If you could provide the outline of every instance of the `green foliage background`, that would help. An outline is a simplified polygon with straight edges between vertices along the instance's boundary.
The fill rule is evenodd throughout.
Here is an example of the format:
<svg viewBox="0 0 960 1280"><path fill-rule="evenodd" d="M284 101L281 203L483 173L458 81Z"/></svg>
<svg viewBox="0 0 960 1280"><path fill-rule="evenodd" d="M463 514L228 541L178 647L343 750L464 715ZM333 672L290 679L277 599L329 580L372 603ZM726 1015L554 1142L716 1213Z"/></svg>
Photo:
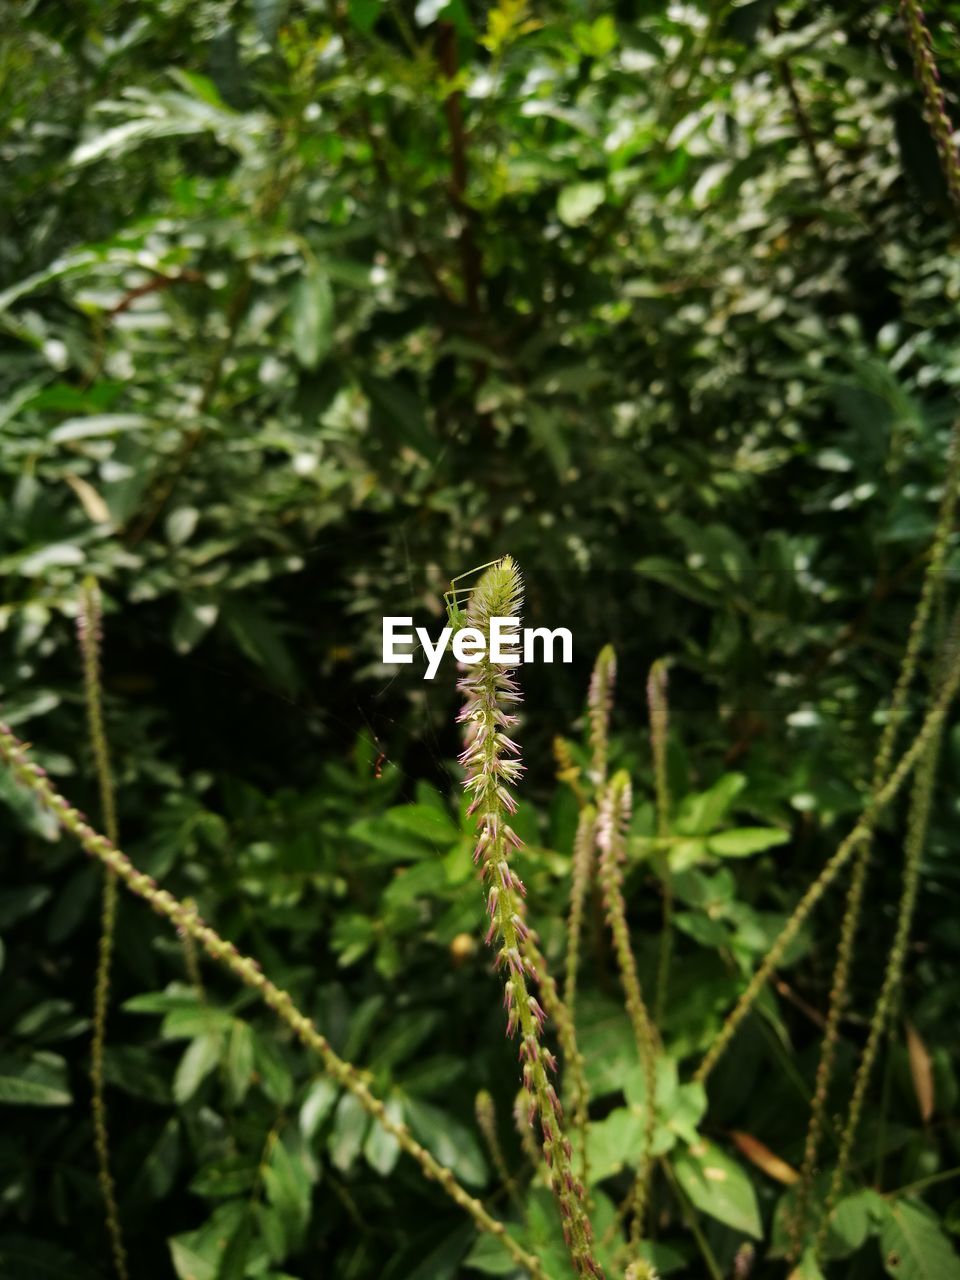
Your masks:
<svg viewBox="0 0 960 1280"><path fill-rule="evenodd" d="M450 668L433 686L380 666L380 615L412 613L435 628L449 577L508 549L526 571L528 622L574 628L575 666L525 671L524 873L547 955L561 958L576 802L553 782L552 736L581 734L586 681L597 648L612 640L621 658L614 754L640 784L628 900L642 969L655 956L660 901L641 854L653 823L643 688L649 662L671 656L671 781L689 826L666 1040L683 1076L860 804L932 533L960 367L956 231L895 10L888 6L749 3L484 5L459 1L30 3L0 12L0 610L2 714L91 816L97 805L74 632L80 581L92 572L105 592L105 702L125 850L275 974L440 1159L503 1213L507 1205L472 1116L477 1089L492 1089L510 1168L523 1167L509 1116L517 1077L487 956L458 782ZM113 1162L134 1275L199 1280L292 1276L432 1280L507 1265L273 1023L213 972L192 986L182 944L135 903L120 902L107 1066ZM110 1274L92 1151L87 1071L101 876L3 776L0 1023L0 1276ZM949 1178L897 1195L957 1165L957 750L949 751L924 863L921 908L900 1015L890 1034L831 1275L955 1276L960 1206ZM730 1197L694 1205L725 1275L745 1237L756 1240L755 1276L784 1275L781 1186L739 1156L728 1135L742 1130L799 1163L810 1091L841 906L833 894L789 957L789 970L717 1070L702 1131L728 1169ZM625 1192L636 1066L602 930L588 938L581 1036L592 1069L602 1217ZM881 832L841 1053L840 1100L862 1043L898 893L902 823ZM703 1274L695 1240L664 1191L657 1262L664 1273ZM921 1121L903 1020L925 1045L937 1102ZM957 82L955 7L931 19L949 103ZM528 1208L531 1236L556 1251L551 1204L534 1184ZM748 838L715 835L774 827L788 842L743 853ZM663 1140L697 1186L683 1127ZM896 1231L922 1243L910 1271Z"/></svg>

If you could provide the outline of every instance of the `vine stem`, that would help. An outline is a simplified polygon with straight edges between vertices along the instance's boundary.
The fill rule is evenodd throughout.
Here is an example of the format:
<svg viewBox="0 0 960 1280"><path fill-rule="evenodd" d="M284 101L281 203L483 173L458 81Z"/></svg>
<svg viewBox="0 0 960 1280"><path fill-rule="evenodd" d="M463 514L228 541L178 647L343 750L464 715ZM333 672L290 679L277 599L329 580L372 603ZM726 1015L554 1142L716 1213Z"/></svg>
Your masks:
<svg viewBox="0 0 960 1280"><path fill-rule="evenodd" d="M884 783L869 799L864 813L805 893L705 1054L693 1077L694 1081L704 1083L724 1052L788 947L820 899L866 838L870 836L882 812L897 795L925 752L932 738L939 733L960 684L960 663L954 663L948 673L938 697L928 711L916 736Z"/></svg>
<svg viewBox="0 0 960 1280"><path fill-rule="evenodd" d="M614 942L627 1009L632 1026L644 1075L646 1098L646 1116L638 1171L634 1186L631 1243L635 1248L641 1240L652 1161L651 1157L656 1123L656 1080L657 1036L644 1000L631 944L622 887L626 838L632 807L632 793L629 775L622 769L610 781L603 796L598 824L598 843L600 850L599 875L608 921Z"/></svg>
<svg viewBox="0 0 960 1280"><path fill-rule="evenodd" d="M820 1141L823 1133L829 1089L835 1063L840 1021L845 1007L866 880L870 862L872 838L866 838L858 850L847 895L818 1066L791 1235L793 1258L800 1256ZM905 718L909 693L914 681L921 650L939 588L955 516L960 485L960 421L951 431L945 480L932 547L887 716L874 761L872 788L879 788L890 767L897 736Z"/></svg>
<svg viewBox="0 0 960 1280"><path fill-rule="evenodd" d="M815 1247L818 1256L825 1241L832 1211L839 1197L861 1118L867 1090L882 1038L900 989L906 958L906 953L919 890L920 868L928 828L943 726L942 720L927 742L915 774L908 821L901 895L894 938L887 961L882 984L855 1079L853 1091ZM944 655L944 668L960 669L957 659L957 614Z"/></svg>
<svg viewBox="0 0 960 1280"><path fill-rule="evenodd" d="M98 1176L114 1268L120 1280L128 1280L127 1258L110 1161L110 1144L104 1082L104 1061L118 891L116 873L107 867L104 872L100 928L94 989L90 1076L91 1086L91 1108ZM82 665L88 731L99 789L101 816L108 839L115 845L118 840L118 825L114 785L104 722L100 673L100 651L102 639L102 613L99 589L95 579L87 576L82 583L77 626Z"/></svg>
<svg viewBox="0 0 960 1280"><path fill-rule="evenodd" d="M197 942L211 959L224 966L243 984L256 992L305 1047L317 1054L329 1076L358 1099L365 1111L396 1139L402 1149L414 1159L427 1179L436 1182L461 1209L468 1213L479 1230L493 1235L521 1268L535 1280L549 1280L538 1259L521 1247L508 1233L503 1223L491 1217L484 1206L463 1188L452 1173L415 1139L406 1126L388 1115L384 1102L371 1092L359 1069L339 1057L312 1021L297 1009L290 994L267 979L255 960L240 953L233 943L224 939L200 917L196 911L157 885L153 878L138 871L125 854L87 824L81 814L53 787L44 770L30 759L25 747L6 725L0 724L0 758L15 778L55 815L63 828L77 839L86 852L112 871L131 893L145 901L154 911Z"/></svg>
<svg viewBox="0 0 960 1280"><path fill-rule="evenodd" d="M667 664L662 658L651 665L647 688L655 787L657 840L669 841L671 804L667 765L667 743L669 724L668 681ZM672 959L674 899L668 844L662 859L663 875L662 921L654 1007L654 1022L658 1027L662 1025L669 989L669 976Z"/></svg>
<svg viewBox="0 0 960 1280"><path fill-rule="evenodd" d="M529 958L537 973L544 1010L556 1027L558 1040L564 1056L564 1067L570 1074L570 1093L572 1101L572 1119L580 1139L580 1178L586 1192L588 1213L591 1207L589 1196L589 1114L588 1110L589 1096L584 1059L577 1042L574 1020L569 1006L559 993L556 982L550 973L543 955L532 934L524 941L524 954Z"/></svg>

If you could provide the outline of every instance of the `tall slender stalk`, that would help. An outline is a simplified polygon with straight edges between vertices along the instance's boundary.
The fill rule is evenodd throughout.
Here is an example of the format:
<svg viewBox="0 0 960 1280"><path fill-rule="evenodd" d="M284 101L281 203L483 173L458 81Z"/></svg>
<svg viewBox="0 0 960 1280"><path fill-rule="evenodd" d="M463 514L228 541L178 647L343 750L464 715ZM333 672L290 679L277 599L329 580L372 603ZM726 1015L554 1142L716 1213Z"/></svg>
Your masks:
<svg viewBox="0 0 960 1280"><path fill-rule="evenodd" d="M939 694L927 713L916 736L880 789L869 798L863 814L803 896L705 1054L694 1075L694 1080L703 1084L723 1054L787 949L818 902L866 838L871 834L882 812L896 796L922 757L932 737L939 732L960 685L960 663L954 663L946 678Z"/></svg>
<svg viewBox="0 0 960 1280"><path fill-rule="evenodd" d="M596 836L597 811L594 805L588 804L580 811L573 849L570 904L567 933L566 975L564 989L564 998L571 1017L574 1016L579 963L580 945L585 907L591 884Z"/></svg>
<svg viewBox="0 0 960 1280"><path fill-rule="evenodd" d="M435 1181L458 1206L470 1215L478 1229L496 1237L515 1262L536 1280L549 1280L538 1259L522 1248L507 1232L504 1224L491 1216L480 1201L469 1195L453 1174L413 1137L409 1129L390 1115L383 1102L370 1091L363 1074L355 1066L339 1057L312 1021L297 1009L289 993L278 987L265 976L255 960L241 954L233 943L224 939L192 909L156 884L151 876L138 872L127 856L85 822L81 814L53 787L44 770L30 760L27 750L6 725L0 724L0 759L15 779L55 815L63 828L77 839L85 851L114 873L128 889L179 930L193 938L211 959L225 967L242 983L257 993L303 1045L317 1054L328 1075L357 1098L366 1112L397 1140L401 1148L414 1159L427 1179Z"/></svg>
<svg viewBox="0 0 960 1280"><path fill-rule="evenodd" d="M591 752L591 762L590 777L598 793L606 783L609 751L609 726L617 668L616 654L612 646L608 644L602 648L596 660L589 687L588 700L589 740Z"/></svg>
<svg viewBox="0 0 960 1280"><path fill-rule="evenodd" d="M543 1043L544 1010L528 986L537 980L537 969L524 947L531 934L525 918L525 887L510 866L510 854L522 844L509 822L517 807L510 789L522 774L518 745L507 735L518 718L507 709L519 703L521 694L510 672L519 659L496 663L490 658L492 618L519 618L522 605L522 584L518 568L510 556L505 556L484 573L471 593L466 615L468 624L484 639L484 651L459 682L466 701L458 719L465 726L466 746L459 759L466 772L464 787L472 797L469 813L476 815L478 835L475 854L485 884L490 925L486 941L496 947L496 964L504 975L504 1003L508 1012L507 1035L519 1034L523 1084L534 1100L529 1122L539 1118L544 1158L551 1171L551 1185L559 1208L565 1241L578 1276L604 1277L592 1249L592 1229L583 1205L584 1189L572 1170L572 1146L565 1135L563 1109L550 1075L556 1071L556 1060Z"/></svg>
<svg viewBox="0 0 960 1280"><path fill-rule="evenodd" d="M671 803L667 770L667 743L669 724L668 679L666 663L662 658L651 666L647 686L647 691L654 772L657 837L662 841L669 840ZM662 1022L669 986L669 974L672 957L673 939L673 890L669 858L669 846L665 846L662 858L663 897L662 902L662 921L654 1013L655 1023L659 1026Z"/></svg>
<svg viewBox="0 0 960 1280"><path fill-rule="evenodd" d="M509 1171L497 1131L496 1110L493 1098L489 1091L484 1089L477 1093L475 1101L475 1113L478 1126L485 1141L494 1166L504 1189L518 1210L522 1215L524 1207L515 1179Z"/></svg>
<svg viewBox="0 0 960 1280"><path fill-rule="evenodd" d="M621 770L612 779L605 791L600 812L598 842L601 851L599 873L609 925L613 938L628 1012L632 1026L644 1075L647 1106L643 1141L633 1200L632 1240L636 1244L642 1235L655 1126L657 1036L644 1000L631 944L622 889L622 864L625 858L626 831L630 821L632 796L629 775Z"/></svg>
<svg viewBox="0 0 960 1280"><path fill-rule="evenodd" d="M870 1023L868 1035L855 1078L853 1091L815 1247L818 1254L825 1240L832 1209L840 1195L862 1114L864 1102L881 1041L900 988L919 887L920 869L929 824L933 791L943 734L942 720L927 742L915 773L907 829L902 887L894 938L886 965L882 986ZM960 615L958 610L944 654L943 665L945 669L960 667L957 650Z"/></svg>
<svg viewBox="0 0 960 1280"><path fill-rule="evenodd" d="M570 1007L560 995L556 983L536 942L535 937L531 932L523 946L524 955L529 958L537 974L544 1010L557 1029L558 1038L564 1057L564 1067L569 1073L573 1123L580 1135L580 1180L586 1191L588 1213L590 1208L589 1191L588 1106L589 1098L584 1059L577 1042L574 1021Z"/></svg>
<svg viewBox="0 0 960 1280"><path fill-rule="evenodd" d="M906 28L915 73L924 101L924 115L935 142L951 200L956 211L960 213L960 162L952 141L953 129L941 87L939 73L933 53L931 36L925 23L922 9L917 0L901 0L900 9Z"/></svg>
<svg viewBox="0 0 960 1280"><path fill-rule="evenodd" d="M104 1082L104 1059L117 903L117 883L115 873L108 868L104 871L100 931L94 990L93 1031L91 1046L91 1106L98 1176L114 1268L120 1280L128 1280L127 1258L110 1161L110 1144ZM103 714L100 663L102 636L102 612L99 588L94 578L88 576L82 584L77 622L82 665L88 732L99 789L101 816L108 839L114 844L119 840L115 794Z"/></svg>
<svg viewBox="0 0 960 1280"><path fill-rule="evenodd" d="M873 839L865 838L856 855L847 896L830 993L827 1017L822 1041L791 1234L793 1257L798 1257L802 1249L808 1209L839 1036L839 1026L845 1007ZM917 607L910 628L898 676L874 761L872 789L876 791L889 771L897 736L905 718L909 693L915 678L919 658L938 591L955 518L960 484L960 421L951 431L945 480L934 537Z"/></svg>

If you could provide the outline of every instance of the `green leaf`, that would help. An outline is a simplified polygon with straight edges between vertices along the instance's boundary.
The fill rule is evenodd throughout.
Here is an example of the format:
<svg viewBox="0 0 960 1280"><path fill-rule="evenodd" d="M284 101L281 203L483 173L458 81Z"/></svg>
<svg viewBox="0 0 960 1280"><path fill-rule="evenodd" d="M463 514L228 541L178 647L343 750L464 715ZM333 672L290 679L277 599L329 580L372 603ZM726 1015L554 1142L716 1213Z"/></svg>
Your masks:
<svg viewBox="0 0 960 1280"><path fill-rule="evenodd" d="M687 569L684 565L661 556L648 556L635 563L635 567L640 574L647 576L694 602L712 607L718 603L718 592L704 582L700 576Z"/></svg>
<svg viewBox="0 0 960 1280"><path fill-rule="evenodd" d="M591 1177L598 1182L619 1173L624 1167L635 1167L643 1147L645 1124L644 1111L638 1107L622 1107L614 1110L601 1120L592 1122L589 1127L589 1148Z"/></svg>
<svg viewBox="0 0 960 1280"><path fill-rule="evenodd" d="M463 1264L467 1268L484 1274L515 1277L519 1276L517 1264L506 1251L501 1243L493 1237L486 1233L478 1235ZM523 1236L519 1227L514 1224L505 1224L507 1232L520 1244L524 1244Z"/></svg>
<svg viewBox="0 0 960 1280"><path fill-rule="evenodd" d="M167 539L172 546L180 546L189 541L195 530L200 517L200 513L197 508L189 506L180 506L171 510L165 519L164 526Z"/></svg>
<svg viewBox="0 0 960 1280"><path fill-rule="evenodd" d="M22 577L42 577L49 569L63 567L74 567L84 563L86 557L82 549L73 543L65 542L58 542L43 547L21 558L18 567Z"/></svg>
<svg viewBox="0 0 960 1280"><path fill-rule="evenodd" d="M404 1271L404 1280L455 1280L459 1273L459 1265L473 1237L473 1230L471 1224L463 1224L449 1235L427 1254L423 1256L422 1250L417 1250L418 1263L411 1272ZM431 1231L430 1240L436 1239ZM501 1252L505 1252L501 1244Z"/></svg>
<svg viewBox="0 0 960 1280"><path fill-rule="evenodd" d="M450 1114L418 1099L405 1097L404 1109L409 1126L419 1140L442 1165L451 1169L458 1180L470 1186L479 1187L486 1185L488 1173L483 1153L474 1134Z"/></svg>
<svg viewBox="0 0 960 1280"><path fill-rule="evenodd" d="M53 1053L37 1051L29 1058L18 1059L12 1056L0 1057L0 1105L19 1105L49 1107L69 1105L72 1101L68 1082L66 1061L61 1057Z"/></svg>
<svg viewBox="0 0 960 1280"><path fill-rule="evenodd" d="M226 1074L230 1101L234 1105L240 1105L245 1098L253 1078L254 1062L254 1048L253 1033L249 1024L237 1018L233 1023L228 1036L226 1056Z"/></svg>
<svg viewBox="0 0 960 1280"><path fill-rule="evenodd" d="M336 1110L331 1134L328 1143L331 1158L335 1166L343 1172L347 1172L361 1152L370 1122L370 1118L357 1097L351 1093L343 1093Z"/></svg>
<svg viewBox="0 0 960 1280"><path fill-rule="evenodd" d="M59 824L55 815L39 802L32 792L28 791L15 780L11 774L4 771L0 773L0 801L11 810L22 827L50 843L60 840Z"/></svg>
<svg viewBox="0 0 960 1280"><path fill-rule="evenodd" d="M173 1083L173 1095L175 1100L182 1104L192 1098L204 1080L217 1066L221 1058L223 1043L222 1036L216 1032L203 1034L193 1039L187 1048L178 1066Z"/></svg>
<svg viewBox="0 0 960 1280"><path fill-rule="evenodd" d="M51 893L49 886L38 884L32 884L0 892L0 928L6 929L37 911L49 900Z"/></svg>
<svg viewBox="0 0 960 1280"><path fill-rule="evenodd" d="M50 432L48 438L50 442L55 444L87 439L108 437L121 433L149 429L156 425L155 420L142 414L122 413L106 413L67 419Z"/></svg>
<svg viewBox="0 0 960 1280"><path fill-rule="evenodd" d="M824 1274L819 1265L814 1250L810 1248L804 1252L798 1264L790 1273L789 1280L825 1280Z"/></svg>
<svg viewBox="0 0 960 1280"><path fill-rule="evenodd" d="M337 1085L326 1075L312 1082L300 1109L299 1120L301 1132L308 1141L314 1137L320 1126L332 1110L340 1091Z"/></svg>
<svg viewBox="0 0 960 1280"><path fill-rule="evenodd" d="M400 1153L400 1146L396 1137L385 1129L375 1118L371 1125L363 1150L364 1157L370 1166L383 1176L387 1176L392 1172ZM388 1118L396 1123L403 1122L403 1109L398 1099L394 1098L386 1101L385 1110Z"/></svg>
<svg viewBox="0 0 960 1280"><path fill-rule="evenodd" d="M830 1218L825 1247L825 1255L831 1259L845 1257L857 1251L864 1243L873 1230L873 1220L879 1206L883 1207L883 1202L874 1191L866 1190L843 1198L837 1203Z"/></svg>
<svg viewBox="0 0 960 1280"><path fill-rule="evenodd" d="M293 348L299 362L306 369L315 369L331 349L333 336L334 308L334 297L329 278L316 264L307 264L293 292L290 305Z"/></svg>
<svg viewBox="0 0 960 1280"><path fill-rule="evenodd" d="M256 1185L259 1175L259 1160L252 1156L234 1155L203 1165L191 1181L188 1187L192 1193L210 1199L228 1199L248 1192Z"/></svg>
<svg viewBox="0 0 960 1280"><path fill-rule="evenodd" d="M754 1186L745 1171L715 1144L704 1141L677 1156L674 1161L674 1169L679 1183L696 1208L736 1230L758 1240L762 1238L762 1227Z"/></svg>
<svg viewBox="0 0 960 1280"><path fill-rule="evenodd" d="M884 1202L886 1216L881 1223L880 1244L885 1272L896 1280L960 1280L960 1262L952 1246L931 1211L917 1203L901 1200Z"/></svg>
<svg viewBox="0 0 960 1280"><path fill-rule="evenodd" d="M180 1148L180 1136L179 1119L174 1115L165 1125L158 1139L148 1152L128 1190L130 1202L134 1204L145 1203L152 1205L166 1196L173 1186L179 1166Z"/></svg>
<svg viewBox="0 0 960 1280"><path fill-rule="evenodd" d="M150 1049L136 1045L108 1045L105 1050L104 1073L105 1079L112 1085L136 1097L167 1106L172 1098L166 1062Z"/></svg>
<svg viewBox="0 0 960 1280"><path fill-rule="evenodd" d="M294 1095L294 1082L286 1060L271 1035L262 1034L254 1031L254 1050L256 1069L260 1077L259 1086L268 1098L280 1106L287 1106Z"/></svg>
<svg viewBox="0 0 960 1280"><path fill-rule="evenodd" d="M288 1148L282 1137L274 1142L268 1165L263 1174L267 1197L277 1214L283 1227L288 1253L296 1252L302 1245L306 1228L310 1218L312 1185L304 1160Z"/></svg>
<svg viewBox="0 0 960 1280"><path fill-rule="evenodd" d="M586 222L605 201L606 193L604 185L599 182L581 182L566 186L560 192L557 204L557 212L561 221L569 226L579 226Z"/></svg>
<svg viewBox="0 0 960 1280"><path fill-rule="evenodd" d="M710 837L707 842L709 850L718 856L736 858L749 856L789 842L790 836L788 832L774 828L745 827L722 832Z"/></svg>
<svg viewBox="0 0 960 1280"><path fill-rule="evenodd" d="M238 646L245 655L264 670L277 685L288 692L294 692L299 688L300 682L295 663L279 626L270 619L267 614L249 602L233 598L223 606L222 617Z"/></svg>
<svg viewBox="0 0 960 1280"><path fill-rule="evenodd" d="M434 847L443 851L460 839L460 832L449 816L429 805L421 804L410 804L391 808L387 812L387 816L391 824L415 834Z"/></svg>
<svg viewBox="0 0 960 1280"><path fill-rule="evenodd" d="M366 953L376 940L376 926L372 920L362 915L353 913L338 916L334 923L331 940L333 949L337 953L339 966L345 968L356 962Z"/></svg>
<svg viewBox="0 0 960 1280"><path fill-rule="evenodd" d="M679 808L674 825L676 831L682 835L694 836L707 835L713 832L726 816L734 801L745 788L748 779L738 772L724 775L706 791L685 797Z"/></svg>
<svg viewBox="0 0 960 1280"><path fill-rule="evenodd" d="M178 609L171 627L171 641L177 653L183 655L191 652L216 622L220 608L215 602L192 599L184 595L180 601Z"/></svg>
<svg viewBox="0 0 960 1280"><path fill-rule="evenodd" d="M353 26L363 34L368 34L373 27L383 8L382 0L349 0L348 7L349 18Z"/></svg>

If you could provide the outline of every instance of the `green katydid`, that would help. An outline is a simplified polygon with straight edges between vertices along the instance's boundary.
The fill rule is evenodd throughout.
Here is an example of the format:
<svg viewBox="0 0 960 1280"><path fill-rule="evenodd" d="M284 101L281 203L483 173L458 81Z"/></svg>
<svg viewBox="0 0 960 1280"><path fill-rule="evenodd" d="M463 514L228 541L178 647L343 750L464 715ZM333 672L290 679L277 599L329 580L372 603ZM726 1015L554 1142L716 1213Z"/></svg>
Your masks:
<svg viewBox="0 0 960 1280"><path fill-rule="evenodd" d="M449 622L455 634L468 625L465 607L473 586L457 587L458 583L500 563L503 557L498 558L477 566L451 579L449 590L442 594Z"/></svg>

